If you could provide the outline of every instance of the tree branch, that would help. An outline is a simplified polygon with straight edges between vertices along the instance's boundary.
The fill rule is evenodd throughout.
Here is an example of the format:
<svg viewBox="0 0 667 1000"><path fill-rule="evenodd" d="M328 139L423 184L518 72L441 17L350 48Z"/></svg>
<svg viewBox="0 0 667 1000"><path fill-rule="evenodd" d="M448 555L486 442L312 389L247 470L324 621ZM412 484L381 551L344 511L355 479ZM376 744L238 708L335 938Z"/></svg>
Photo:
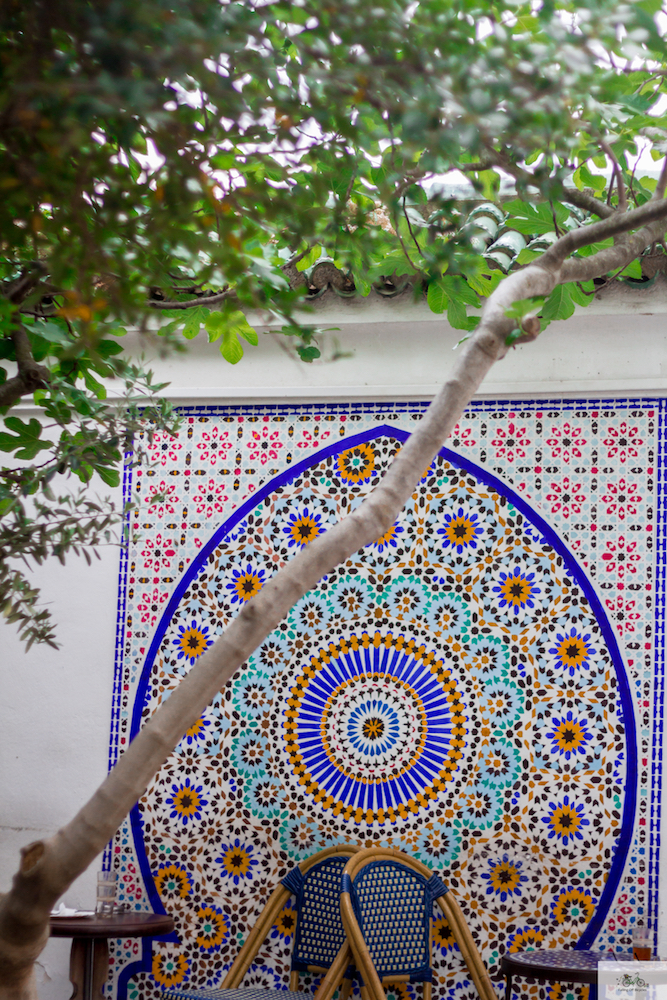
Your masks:
<svg viewBox="0 0 667 1000"><path fill-rule="evenodd" d="M624 213L627 209L627 196L620 166L616 157L610 145L604 140L598 139L600 147L610 160L612 165L613 176L616 182L618 198L618 210ZM609 199L613 188L613 181L609 189Z"/></svg>
<svg viewBox="0 0 667 1000"><path fill-rule="evenodd" d="M665 157L662 165L661 172L659 176L654 194L654 198L664 198L667 188L667 157Z"/></svg>
<svg viewBox="0 0 667 1000"><path fill-rule="evenodd" d="M35 261L21 273L20 277L9 284L6 290L6 296L13 305L19 305L24 301L47 272L47 268L42 261Z"/></svg>
<svg viewBox="0 0 667 1000"><path fill-rule="evenodd" d="M151 300L149 304L151 308L159 310L183 310L202 305L214 305L224 300L234 294L235 288L230 288L218 293L200 296L194 299L183 301L173 301Z"/></svg>
<svg viewBox="0 0 667 1000"><path fill-rule="evenodd" d="M47 367L37 364L34 360L29 339L25 328L19 323L15 327L11 334L15 349L18 374L0 385L0 407L9 407L15 404L22 396L30 394L39 388L45 388L50 380L51 374Z"/></svg>
<svg viewBox="0 0 667 1000"><path fill-rule="evenodd" d="M405 217L409 232L412 239L420 256L422 255L422 251L416 238L411 225L409 217L407 213L406 205L405 200L405 196L403 196L402 201L402 206L404 217Z"/></svg>
<svg viewBox="0 0 667 1000"><path fill-rule="evenodd" d="M601 201L593 194L592 189L584 189L582 192L575 188L564 188L564 198L563 200L586 211L596 214L601 219L607 218L615 213L615 209L611 206Z"/></svg>
<svg viewBox="0 0 667 1000"><path fill-rule="evenodd" d="M621 214L617 213L602 221L582 226L567 233L549 248L535 265L548 270L557 270L570 255L578 249L632 230L648 226L652 223L667 218L667 200L654 198L638 208Z"/></svg>

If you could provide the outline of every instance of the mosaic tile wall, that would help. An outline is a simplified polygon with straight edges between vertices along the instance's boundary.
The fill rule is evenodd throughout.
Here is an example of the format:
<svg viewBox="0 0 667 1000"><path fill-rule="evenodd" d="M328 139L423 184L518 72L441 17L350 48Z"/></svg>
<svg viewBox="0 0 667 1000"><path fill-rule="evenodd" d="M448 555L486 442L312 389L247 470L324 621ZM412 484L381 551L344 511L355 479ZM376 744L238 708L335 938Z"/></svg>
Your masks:
<svg viewBox="0 0 667 1000"><path fill-rule="evenodd" d="M331 843L349 840L398 845L445 875L462 906L493 975L503 952L532 946L624 948L632 922L656 915L661 719L662 690L663 624L654 636L656 601L664 607L663 577L655 578L655 553L664 546L660 441L664 439L662 402L639 399L479 403L471 406L390 531L330 575L294 609L190 730L158 775L109 850L109 863L120 871L123 899L138 909L168 910L177 920L173 941L119 942L112 956L114 997L149 1000L168 985L217 986L276 881L298 860ZM127 470L126 491L141 503L133 526L140 535L121 565L111 762L242 606L297 549L355 507L375 484L426 407L420 403L199 408L187 411L179 439L156 435L152 448L158 465L149 473ZM245 980L247 985L285 985L294 915L288 905ZM475 996L441 922L435 921L436 973L440 996Z"/></svg>

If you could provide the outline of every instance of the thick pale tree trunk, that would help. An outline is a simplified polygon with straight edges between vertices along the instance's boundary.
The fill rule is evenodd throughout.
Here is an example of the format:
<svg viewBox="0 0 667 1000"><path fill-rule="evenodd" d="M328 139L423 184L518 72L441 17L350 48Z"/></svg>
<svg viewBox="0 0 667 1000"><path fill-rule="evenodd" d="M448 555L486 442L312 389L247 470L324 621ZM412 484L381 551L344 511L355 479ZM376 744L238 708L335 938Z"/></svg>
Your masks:
<svg viewBox="0 0 667 1000"><path fill-rule="evenodd" d="M664 198L667 173L664 169L653 200L631 212L619 213L566 234L550 248L538 262L505 278L485 304L478 328L463 349L452 374L374 492L353 513L303 549L245 607L217 642L200 658L182 682L140 731L98 790L72 821L53 837L30 845L22 851L21 864L10 891L0 899L0 1000L37 1000L32 965L47 941L49 913L56 901L104 848L161 765L217 693L298 600L339 563L387 531L414 490L424 470L439 451L492 365L508 352L507 337L518 322L507 318L506 311L517 300L548 295L561 282L589 279L623 267L664 233L667 204ZM582 260L566 259L578 248L612 236L619 237L615 246ZM538 319L525 319L518 343L535 339L541 329Z"/></svg>

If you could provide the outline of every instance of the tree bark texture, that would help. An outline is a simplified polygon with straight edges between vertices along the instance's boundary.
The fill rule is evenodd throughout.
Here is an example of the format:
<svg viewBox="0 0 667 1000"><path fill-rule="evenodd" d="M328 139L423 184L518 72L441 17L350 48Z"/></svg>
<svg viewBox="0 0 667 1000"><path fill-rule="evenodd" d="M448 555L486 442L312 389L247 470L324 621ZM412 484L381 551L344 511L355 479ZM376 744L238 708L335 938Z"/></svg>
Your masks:
<svg viewBox="0 0 667 1000"><path fill-rule="evenodd" d="M451 375L378 486L358 509L296 554L242 610L216 644L203 654L175 691L144 726L97 791L74 818L52 838L23 848L21 864L10 891L0 900L0 1000L36 1000L32 967L47 938L49 913L57 900L103 849L160 766L217 693L299 599L338 564L387 531L414 490L423 473L443 445L491 367L508 352L507 338L518 322L507 317L506 310L519 300L550 294L556 286L567 281L586 280L626 266L636 255L665 233L667 202L664 198L667 170L663 170L654 198L638 209L614 214L564 235L536 262L504 279L485 303L479 326L465 345ZM585 259L571 259L574 250L614 235L617 244ZM539 334L539 321L529 317L523 321L521 342L531 341Z"/></svg>

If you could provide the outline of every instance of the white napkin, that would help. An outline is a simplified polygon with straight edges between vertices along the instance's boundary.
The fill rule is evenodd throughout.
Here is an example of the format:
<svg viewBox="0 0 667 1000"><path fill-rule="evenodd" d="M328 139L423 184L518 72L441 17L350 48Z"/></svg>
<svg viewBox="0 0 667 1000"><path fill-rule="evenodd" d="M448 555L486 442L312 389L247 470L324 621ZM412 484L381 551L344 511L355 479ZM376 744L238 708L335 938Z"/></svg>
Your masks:
<svg viewBox="0 0 667 1000"><path fill-rule="evenodd" d="M90 910L79 910L66 907L62 901L58 907L51 911L51 916L56 917L70 917L89 916L94 915L94 911Z"/></svg>

